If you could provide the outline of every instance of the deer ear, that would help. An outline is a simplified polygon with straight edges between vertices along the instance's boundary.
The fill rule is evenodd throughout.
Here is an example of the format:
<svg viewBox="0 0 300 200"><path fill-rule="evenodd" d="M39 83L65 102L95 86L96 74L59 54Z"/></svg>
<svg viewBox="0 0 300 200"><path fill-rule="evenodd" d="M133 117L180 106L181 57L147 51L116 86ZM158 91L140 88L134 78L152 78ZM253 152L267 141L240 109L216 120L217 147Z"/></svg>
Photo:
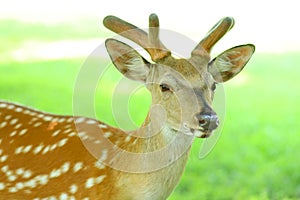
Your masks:
<svg viewBox="0 0 300 200"><path fill-rule="evenodd" d="M246 44L248 45L243 45L234 47L225 51L211 61L208 65L208 70L212 75L217 82L224 82L229 80L239 73L244 67L247 63L251 57L255 50L255 46L251 44Z"/></svg>
<svg viewBox="0 0 300 200"><path fill-rule="evenodd" d="M128 78L133 80L145 82L149 72L149 68L148 63L140 54L131 47L128 45L124 43L114 39L107 39L105 43L106 44L106 48L111 59L114 64L118 70Z"/></svg>

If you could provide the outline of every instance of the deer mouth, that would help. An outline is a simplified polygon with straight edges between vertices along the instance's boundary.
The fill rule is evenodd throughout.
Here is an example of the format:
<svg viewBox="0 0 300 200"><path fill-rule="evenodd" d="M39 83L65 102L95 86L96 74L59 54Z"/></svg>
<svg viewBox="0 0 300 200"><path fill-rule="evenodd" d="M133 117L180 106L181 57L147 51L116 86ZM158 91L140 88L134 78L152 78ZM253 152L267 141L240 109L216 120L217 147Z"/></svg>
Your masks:
<svg viewBox="0 0 300 200"><path fill-rule="evenodd" d="M208 138L212 133L214 129L205 129L202 127L193 128L188 126L185 122L183 128L184 126L183 132L188 135L193 135L194 137L201 138Z"/></svg>
<svg viewBox="0 0 300 200"><path fill-rule="evenodd" d="M195 137L200 138L207 138L211 135L213 130L199 129L191 129L191 132Z"/></svg>

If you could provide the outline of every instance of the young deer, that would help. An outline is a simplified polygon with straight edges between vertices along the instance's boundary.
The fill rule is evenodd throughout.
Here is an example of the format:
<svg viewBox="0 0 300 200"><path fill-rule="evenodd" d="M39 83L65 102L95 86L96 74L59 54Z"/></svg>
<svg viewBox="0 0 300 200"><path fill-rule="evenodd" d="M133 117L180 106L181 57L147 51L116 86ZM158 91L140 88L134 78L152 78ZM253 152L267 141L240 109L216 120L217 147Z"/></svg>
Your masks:
<svg viewBox="0 0 300 200"><path fill-rule="evenodd" d="M184 170L192 141L194 137L206 138L218 127L218 118L211 105L216 84L229 80L241 71L252 55L255 48L250 44L234 47L224 52L217 57L210 61L210 52L215 43L233 26L234 20L228 17L221 19L195 48L188 59L175 59L159 40L159 24L157 15L151 14L149 20L149 34L140 29L114 16L109 16L104 19L104 25L111 30L137 43L147 51L155 64L150 64L139 53L129 46L114 39L106 39L106 47L114 64L120 72L130 79L143 82L152 95L152 105L144 123L140 129L127 133L117 128L111 127L99 121L90 118L69 116L59 116L41 112L8 102L0 101L0 199L96 199L103 200L108 199L119 200L159 200L166 199L171 193L178 182Z"/></svg>

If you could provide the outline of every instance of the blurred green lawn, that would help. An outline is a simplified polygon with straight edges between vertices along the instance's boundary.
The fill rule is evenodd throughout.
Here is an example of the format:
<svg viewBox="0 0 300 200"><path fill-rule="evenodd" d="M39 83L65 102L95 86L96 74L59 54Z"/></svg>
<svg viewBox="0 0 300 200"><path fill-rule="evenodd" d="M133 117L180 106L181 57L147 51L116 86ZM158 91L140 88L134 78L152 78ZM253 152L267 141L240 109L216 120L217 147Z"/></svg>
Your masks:
<svg viewBox="0 0 300 200"><path fill-rule="evenodd" d="M221 136L212 152L202 160L197 159L202 140L197 139L193 146L190 158L181 182L169 199L171 200L224 199L300 199L300 136L300 125L298 121L300 114L299 100L300 96L299 84L300 68L300 60L299 53L287 53L283 54L255 54L251 61L241 74L242 78L225 84L226 94L226 119ZM0 98L19 103L44 111L60 114L72 114L72 96L76 77L85 58L34 61L18 62L11 60L5 60L0 63ZM50 41L65 39L80 39L103 36L97 28L91 29L95 25L87 24L83 26L68 24L49 26L38 24L27 24L10 20L8 21L0 21L0 53L17 47L20 42L30 39ZM110 107L112 90L121 77L112 66L107 76L103 78L101 84L106 86L97 89L97 118L116 126ZM130 112L137 123L141 122L146 113L150 103L149 94L143 90L130 99Z"/></svg>

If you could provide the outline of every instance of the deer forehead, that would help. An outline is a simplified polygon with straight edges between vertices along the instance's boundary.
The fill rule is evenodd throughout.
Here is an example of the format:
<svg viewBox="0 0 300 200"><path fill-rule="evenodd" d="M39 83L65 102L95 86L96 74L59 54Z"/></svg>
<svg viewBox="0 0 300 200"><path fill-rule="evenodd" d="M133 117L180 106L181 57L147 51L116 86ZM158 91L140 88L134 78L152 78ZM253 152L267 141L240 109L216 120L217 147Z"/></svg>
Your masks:
<svg viewBox="0 0 300 200"><path fill-rule="evenodd" d="M206 63L205 61L200 63L198 62L193 62L192 60L184 59L178 59L170 58L172 59L167 59L161 64L159 64L160 75L160 79L161 81L165 81L179 85L183 87L185 86L194 87L201 87L205 85L208 85L214 82L212 75L207 71L207 66L208 60Z"/></svg>

